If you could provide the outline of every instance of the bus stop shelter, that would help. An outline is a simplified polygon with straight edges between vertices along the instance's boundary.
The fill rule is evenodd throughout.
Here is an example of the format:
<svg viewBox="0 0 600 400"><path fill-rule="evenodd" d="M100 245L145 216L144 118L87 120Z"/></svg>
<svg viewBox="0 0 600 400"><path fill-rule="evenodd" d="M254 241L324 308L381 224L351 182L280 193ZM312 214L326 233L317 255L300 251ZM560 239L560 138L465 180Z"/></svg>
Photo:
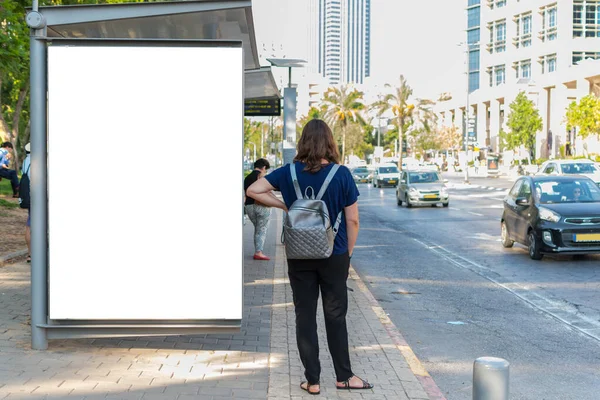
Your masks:
<svg viewBox="0 0 600 400"><path fill-rule="evenodd" d="M234 260L236 277L231 280L236 297L235 312L222 318L217 312L209 313L207 318L175 313L171 316L166 312L158 313L139 304L140 316L129 314L91 313L87 318L85 306L79 315L57 310L58 318L51 316L49 300L52 296L51 252L53 243L61 242L57 235L61 222L57 217L49 230L49 218L57 207L51 196L53 183L49 179L53 163L53 151L61 141L49 138L49 128L59 119L55 111L57 100L48 86L57 68L49 66L49 47L77 47L80 42L91 48L95 46L135 48L151 48L190 47L208 49L204 54L214 54L211 49L221 49L226 55L230 49L240 55L240 91L232 90L232 97L238 96L240 101L231 110L235 120L232 125L227 125L230 116L225 109L219 122L225 129L221 132L213 127L208 138L221 138L229 140L234 153L239 150L241 159L242 137L243 100L280 99L279 91L269 68L260 66L254 31L251 0L198 1L189 1L40 7L29 12L27 18L31 31L31 162L32 207L31 211L32 253L31 289L32 301L31 329L33 349L46 349L49 339L60 338L186 334L235 331L240 328L242 304L239 298L243 292L243 260ZM231 246L241 247L241 214L239 214L239 231L236 224L234 238L220 237L224 240L232 240ZM210 104L210 99L202 99L201 80L195 81L190 84L204 104ZM216 60L196 58L199 74ZM202 278L202 273L217 270L224 266L208 266L199 273L197 265L193 273ZM65 297L64 304L85 303L86 298ZM130 287L135 292L135 272L120 287ZM185 72L194 78L194 66L186 65ZM140 74L152 65L139 64L137 68ZM92 255L79 261L84 268L88 261L92 264ZM178 69L166 72L162 76L184 73ZM224 236L226 231L215 230L214 237ZM220 80L225 92L229 84L228 80ZM76 292L85 297L85 290L94 290L93 286ZM233 210L221 210L216 204L216 212L233 213ZM112 296L111 287L105 287L106 297ZM240 160L239 180L234 186L241 185L241 164ZM231 204L241 204L241 195L234 200ZM71 73L75 76L82 71L76 71L76 62ZM106 299L100 299L97 304L101 309ZM180 79L178 84L185 87L186 81ZM227 104L227 93L220 97ZM90 76L89 81L95 81L99 76ZM55 291L62 287L54 282ZM77 279L73 278L72 285L78 285ZM177 279L186 280L188 276L183 275ZM108 249L97 249L99 254ZM89 271L99 277L98 271Z"/></svg>

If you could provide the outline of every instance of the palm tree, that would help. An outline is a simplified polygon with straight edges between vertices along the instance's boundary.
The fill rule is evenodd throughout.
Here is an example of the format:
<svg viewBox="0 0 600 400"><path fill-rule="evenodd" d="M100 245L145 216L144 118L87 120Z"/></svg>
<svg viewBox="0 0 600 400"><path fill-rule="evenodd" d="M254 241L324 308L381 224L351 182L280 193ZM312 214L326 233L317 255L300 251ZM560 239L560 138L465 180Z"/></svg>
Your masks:
<svg viewBox="0 0 600 400"><path fill-rule="evenodd" d="M379 101L372 105L379 110L379 116L391 109L395 117L398 127L398 137L400 148L399 155L398 168L402 169L402 148L404 129L411 120L414 108L415 108L414 104L409 103L409 99L413 92L403 75L400 75L400 83L399 87L395 88L395 93L388 93ZM385 87L390 87L392 86L386 83Z"/></svg>
<svg viewBox="0 0 600 400"><path fill-rule="evenodd" d="M365 107L362 101L364 93L345 85L343 85L338 88L332 87L328 89L324 96L323 104L326 108L325 117L326 121L334 126L340 126L342 133L342 145L341 162L343 163L345 159L346 143L346 136L349 125L355 123L366 124L361 114Z"/></svg>

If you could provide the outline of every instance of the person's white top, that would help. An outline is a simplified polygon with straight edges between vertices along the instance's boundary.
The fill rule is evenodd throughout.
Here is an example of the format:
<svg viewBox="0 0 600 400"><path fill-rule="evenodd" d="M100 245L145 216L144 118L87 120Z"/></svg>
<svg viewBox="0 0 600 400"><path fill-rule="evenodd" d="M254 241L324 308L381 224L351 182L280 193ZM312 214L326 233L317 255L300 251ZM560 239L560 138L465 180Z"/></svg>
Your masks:
<svg viewBox="0 0 600 400"><path fill-rule="evenodd" d="M22 171L20 172L24 173L29 171L30 165L30 154L27 154L27 155L23 162Z"/></svg>

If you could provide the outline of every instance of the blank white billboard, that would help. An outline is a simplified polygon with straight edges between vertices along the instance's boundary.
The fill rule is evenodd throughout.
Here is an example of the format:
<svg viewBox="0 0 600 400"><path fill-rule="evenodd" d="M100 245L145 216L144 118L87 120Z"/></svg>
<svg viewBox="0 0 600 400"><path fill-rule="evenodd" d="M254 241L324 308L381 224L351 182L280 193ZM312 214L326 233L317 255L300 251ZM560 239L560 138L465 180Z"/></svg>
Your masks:
<svg viewBox="0 0 600 400"><path fill-rule="evenodd" d="M51 45L48 49L48 131L49 315L51 319L100 320L241 320L243 283L242 238L243 66L242 47L190 47L83 45Z"/></svg>

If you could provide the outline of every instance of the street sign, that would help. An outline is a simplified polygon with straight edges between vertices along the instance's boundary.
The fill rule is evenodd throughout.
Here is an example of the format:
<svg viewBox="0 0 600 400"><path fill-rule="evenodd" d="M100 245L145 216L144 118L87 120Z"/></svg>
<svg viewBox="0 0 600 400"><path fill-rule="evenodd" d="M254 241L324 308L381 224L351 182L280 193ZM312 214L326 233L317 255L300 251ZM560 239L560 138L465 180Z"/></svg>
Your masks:
<svg viewBox="0 0 600 400"><path fill-rule="evenodd" d="M477 139L476 134L477 133L473 131L469 131L468 134L468 142L471 143L475 143Z"/></svg>
<svg viewBox="0 0 600 400"><path fill-rule="evenodd" d="M244 105L244 116L281 116L281 99L264 99L262 100L245 100Z"/></svg>

